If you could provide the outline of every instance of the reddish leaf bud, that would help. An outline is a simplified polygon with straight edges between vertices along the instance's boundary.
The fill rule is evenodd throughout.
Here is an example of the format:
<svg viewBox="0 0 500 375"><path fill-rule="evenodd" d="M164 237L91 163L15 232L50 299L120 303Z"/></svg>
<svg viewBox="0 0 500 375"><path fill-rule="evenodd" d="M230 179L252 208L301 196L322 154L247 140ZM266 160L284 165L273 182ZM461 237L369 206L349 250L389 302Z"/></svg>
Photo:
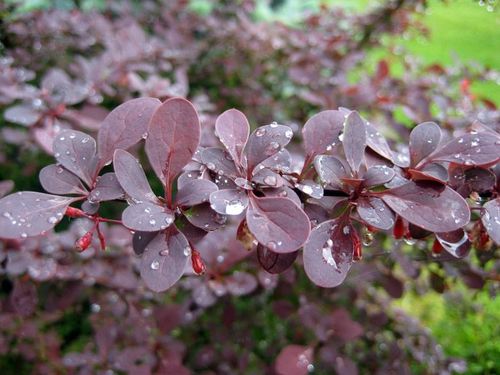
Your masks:
<svg viewBox="0 0 500 375"><path fill-rule="evenodd" d="M81 210L77 208L71 207L69 207L66 209L65 216L72 218L79 218L84 217L86 216L84 212Z"/></svg>
<svg viewBox="0 0 500 375"><path fill-rule="evenodd" d="M80 252L81 252L87 249L90 245L92 241L92 238L93 232L88 232L86 233L80 238L75 242L75 248Z"/></svg>
<svg viewBox="0 0 500 375"><path fill-rule="evenodd" d="M193 269L196 274L200 275L204 273L206 269L206 267L200 254L198 251L193 249L191 253L191 257L192 265Z"/></svg>
<svg viewBox="0 0 500 375"><path fill-rule="evenodd" d="M395 223L393 230L393 234L396 240L402 239L405 233L405 226L403 220L400 216L398 216Z"/></svg>
<svg viewBox="0 0 500 375"><path fill-rule="evenodd" d="M437 238L434 241L432 248L432 252L435 254L440 254L443 250L444 249L443 247Z"/></svg>
<svg viewBox="0 0 500 375"><path fill-rule="evenodd" d="M358 234L356 231L353 231L352 237L353 245L353 259L354 261L358 261L362 259L362 246L359 235Z"/></svg>

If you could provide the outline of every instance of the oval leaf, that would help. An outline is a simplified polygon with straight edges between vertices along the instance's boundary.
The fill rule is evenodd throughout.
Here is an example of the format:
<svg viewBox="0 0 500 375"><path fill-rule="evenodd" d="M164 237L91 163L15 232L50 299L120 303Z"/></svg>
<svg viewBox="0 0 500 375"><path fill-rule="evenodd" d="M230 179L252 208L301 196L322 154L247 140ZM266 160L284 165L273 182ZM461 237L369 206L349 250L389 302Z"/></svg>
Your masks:
<svg viewBox="0 0 500 375"><path fill-rule="evenodd" d="M89 200L96 202L108 201L112 200L121 199L124 197L125 193L120 184L115 173L110 172L98 177L94 188L91 192L89 196Z"/></svg>
<svg viewBox="0 0 500 375"><path fill-rule="evenodd" d="M310 225L309 218L299 206L291 200L287 198L275 197L270 197L258 198L252 195L246 215L247 224L251 232L259 242L273 251L279 253L288 253L297 250L304 244L308 237L310 232Z"/></svg>
<svg viewBox="0 0 500 375"><path fill-rule="evenodd" d="M341 190L343 185L342 180L343 178L347 177L347 173L343 164L339 159L333 156L325 155L320 155L315 158L314 163L315 168L322 182L329 185L334 188Z"/></svg>
<svg viewBox="0 0 500 375"><path fill-rule="evenodd" d="M145 174L138 160L132 155L126 151L120 149L115 151L113 164L116 176L120 184L125 191L136 203L140 203L144 201L148 201L153 203L157 201L157 199L148 182Z"/></svg>
<svg viewBox="0 0 500 375"><path fill-rule="evenodd" d="M53 164L45 167L39 172L39 180L43 188L48 192L54 194L79 194L83 195L88 193L78 177L61 166Z"/></svg>
<svg viewBox="0 0 500 375"><path fill-rule="evenodd" d="M374 227L379 229L386 230L391 229L395 222L395 215L391 209L379 198L375 197L362 197L357 200L357 212L363 221L367 224Z"/></svg>
<svg viewBox="0 0 500 375"><path fill-rule="evenodd" d="M385 191L381 197L395 212L410 222L427 230L434 232L451 232L464 226L470 221L470 213L469 208L465 200L457 193L448 187L432 182L410 182L401 186Z"/></svg>
<svg viewBox="0 0 500 375"><path fill-rule="evenodd" d="M228 218L224 215L219 213L212 210L209 204L200 204L189 209L183 212L187 220L193 225L198 228L202 229L206 231L212 231L221 228L226 222ZM185 228L180 228L184 231L185 231Z"/></svg>
<svg viewBox="0 0 500 375"><path fill-rule="evenodd" d="M427 158L423 160L443 161L452 162L456 164L472 166L473 165L479 166L494 163L500 160L500 136L489 132L484 132L475 134L466 134L449 142L437 150Z"/></svg>
<svg viewBox="0 0 500 375"><path fill-rule="evenodd" d="M139 98L130 100L120 105L107 115L100 127L98 135L98 154L101 166L104 165L113 158L114 151L117 149L127 149L134 145L147 135L148 125L155 110L159 107L161 103L157 98Z"/></svg>
<svg viewBox="0 0 500 375"><path fill-rule="evenodd" d="M248 205L248 197L246 192L242 190L238 189L222 189L214 192L210 194L210 205L213 210L220 214L227 215L240 215L245 209Z"/></svg>
<svg viewBox="0 0 500 375"><path fill-rule="evenodd" d="M146 247L142 256L140 268L141 277L149 288L156 292L161 292L166 290L176 283L180 279L183 274L191 253L191 248L185 236L172 226L167 232L160 232Z"/></svg>
<svg viewBox="0 0 500 375"><path fill-rule="evenodd" d="M237 177L238 173L233 160L229 154L225 151L221 149L213 147L208 147L203 150L201 154L201 158L202 162L207 168L220 176L225 176L229 177L233 179Z"/></svg>
<svg viewBox="0 0 500 375"><path fill-rule="evenodd" d="M256 165L276 154L288 144L293 136L293 131L287 126L274 124L258 127L250 136L247 145L247 150L246 150L248 166L248 170L252 172Z"/></svg>
<svg viewBox="0 0 500 375"><path fill-rule="evenodd" d="M452 255L457 258L462 258L466 256L469 252L471 247L471 243L468 238L467 233L463 229L459 229L453 232L441 233L437 233L436 237L444 249Z"/></svg>
<svg viewBox="0 0 500 375"><path fill-rule="evenodd" d="M148 202L135 204L126 208L122 214L122 222L127 228L138 231L150 232L159 231L167 228L173 223L175 218L174 214L165 207Z"/></svg>
<svg viewBox="0 0 500 375"><path fill-rule="evenodd" d="M176 197L176 205L183 207L188 206L192 206L203 203L209 201L210 194L218 190L218 188L216 184L208 180L202 179L194 179L188 183L178 190Z"/></svg>
<svg viewBox="0 0 500 375"><path fill-rule="evenodd" d="M417 165L420 161L432 153L439 145L441 138L441 130L438 125L433 122L426 122L418 125L410 132L409 144L411 164L413 166Z"/></svg>
<svg viewBox="0 0 500 375"><path fill-rule="evenodd" d="M386 139L383 136L374 126L370 124L365 122L367 134L366 141L367 139L367 146L377 154L392 162L393 160L393 153L388 144Z"/></svg>
<svg viewBox="0 0 500 375"><path fill-rule="evenodd" d="M86 134L78 131L70 130L62 130L54 140L53 145L54 155L58 162L68 170L79 177L90 187L92 185L96 169L96 144L94 139Z"/></svg>
<svg viewBox="0 0 500 375"><path fill-rule="evenodd" d="M146 140L146 152L149 160L156 174L163 183L169 188L173 180L181 171L184 166L190 162L198 146L200 137L200 125L198 115L192 104L187 100L180 98L173 98L166 101L157 108L152 117L149 125L148 136Z"/></svg>
<svg viewBox="0 0 500 375"><path fill-rule="evenodd" d="M366 147L366 132L365 123L356 111L353 111L346 117L342 142L346 159L352 171L356 173L358 172L364 157L364 151Z"/></svg>
<svg viewBox="0 0 500 375"><path fill-rule="evenodd" d="M312 230L308 240L304 246L303 255L304 269L308 277L317 285L323 287L334 287L339 285L344 281L351 266L354 249L353 241L350 234L356 229L350 225L346 217L343 216L337 219L327 221L320 224Z"/></svg>
<svg viewBox="0 0 500 375"><path fill-rule="evenodd" d="M498 245L500 245L500 198L490 201L483 206L484 211L481 217L482 222L488 234L494 242Z"/></svg>
<svg viewBox="0 0 500 375"><path fill-rule="evenodd" d="M258 260L262 267L268 272L272 274L277 274L281 273L285 271L291 267L295 261L298 255L298 251L287 253L282 254L274 252L270 250L266 247L260 244L257 247L257 254Z"/></svg>
<svg viewBox="0 0 500 375"><path fill-rule="evenodd" d="M339 143L339 137L344 128L345 114L340 111L334 110L326 110L328 111L323 111L311 117L305 124L302 130L305 152L306 150L306 162L309 163L313 160L316 155L322 154L332 149L332 147Z"/></svg>
<svg viewBox="0 0 500 375"><path fill-rule="evenodd" d="M241 163L242 152L245 146L249 136L250 127L246 116L241 112L235 109L230 109L221 114L216 120L215 127L217 134L222 143L235 161Z"/></svg>
<svg viewBox="0 0 500 375"><path fill-rule="evenodd" d="M0 238L7 238L9 239L22 238L39 235L53 228L63 217L68 206L79 198L64 197L34 192L19 192L0 199Z"/></svg>
<svg viewBox="0 0 500 375"><path fill-rule="evenodd" d="M368 187L372 187L384 184L392 180L395 174L394 170L384 165L376 165L378 166L373 166L368 169L364 176L364 185Z"/></svg>

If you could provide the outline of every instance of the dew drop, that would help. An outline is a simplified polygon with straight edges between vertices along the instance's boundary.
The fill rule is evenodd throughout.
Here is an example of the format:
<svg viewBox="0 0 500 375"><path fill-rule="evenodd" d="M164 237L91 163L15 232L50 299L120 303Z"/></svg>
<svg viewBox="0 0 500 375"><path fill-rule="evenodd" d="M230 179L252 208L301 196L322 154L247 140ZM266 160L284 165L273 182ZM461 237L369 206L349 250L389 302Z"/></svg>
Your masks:
<svg viewBox="0 0 500 375"><path fill-rule="evenodd" d="M240 200L236 199L236 200L229 201L226 206L225 209L226 214L231 215L238 215L242 213L245 208L243 204Z"/></svg>
<svg viewBox="0 0 500 375"><path fill-rule="evenodd" d="M412 246L416 244L417 240L412 238L404 238L404 242L408 245Z"/></svg>
<svg viewBox="0 0 500 375"><path fill-rule="evenodd" d="M256 130L255 135L255 136L260 137L264 136L266 133L266 129L264 128L260 128Z"/></svg>
<svg viewBox="0 0 500 375"><path fill-rule="evenodd" d="M186 257L191 255L191 247L187 246L184 250L183 253Z"/></svg>
<svg viewBox="0 0 500 375"><path fill-rule="evenodd" d="M54 224L58 222L56 221L58 221L56 217L52 216L48 218L48 221L50 224Z"/></svg>
<svg viewBox="0 0 500 375"><path fill-rule="evenodd" d="M266 176L263 181L266 185L272 186L276 186L277 182L277 180L276 176L272 175L268 175L270 176Z"/></svg>
<svg viewBox="0 0 500 375"><path fill-rule="evenodd" d="M270 241L266 243L266 247L273 251L276 250L277 246L277 243L273 241Z"/></svg>
<svg viewBox="0 0 500 375"><path fill-rule="evenodd" d="M152 270L158 270L160 267L160 262L156 260L152 262L150 266Z"/></svg>
<svg viewBox="0 0 500 375"><path fill-rule="evenodd" d="M150 219L149 222L150 225L154 226L156 224L156 220L154 219Z"/></svg>
<svg viewBox="0 0 500 375"><path fill-rule="evenodd" d="M293 131L291 130L287 130L285 133L285 137L289 139L291 139L293 136Z"/></svg>

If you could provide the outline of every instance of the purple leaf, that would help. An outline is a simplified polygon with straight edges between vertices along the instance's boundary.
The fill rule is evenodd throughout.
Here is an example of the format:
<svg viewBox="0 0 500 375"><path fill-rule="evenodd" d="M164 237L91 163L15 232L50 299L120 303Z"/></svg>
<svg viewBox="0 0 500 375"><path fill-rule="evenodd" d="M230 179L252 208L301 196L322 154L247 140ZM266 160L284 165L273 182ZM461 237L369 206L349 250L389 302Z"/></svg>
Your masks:
<svg viewBox="0 0 500 375"><path fill-rule="evenodd" d="M53 147L54 155L58 162L65 168L79 177L90 187L92 185L96 172L96 144L94 139L86 134L78 131L70 130L65 130L60 132L54 140Z"/></svg>
<svg viewBox="0 0 500 375"><path fill-rule="evenodd" d="M367 142L367 146L377 154L393 162L393 153L388 144L386 140L374 126L368 123L365 123L367 134L366 140Z"/></svg>
<svg viewBox="0 0 500 375"><path fill-rule="evenodd" d="M70 79L66 72L57 68L49 70L42 79L41 85L43 90L48 92L52 100L60 103L71 104L69 105L75 104L83 100L88 92L83 87L78 85Z"/></svg>
<svg viewBox="0 0 500 375"><path fill-rule="evenodd" d="M197 170L189 170L182 173L181 173L177 179L177 187L179 191L181 189L192 181L198 179L202 179L204 175L204 172Z"/></svg>
<svg viewBox="0 0 500 375"><path fill-rule="evenodd" d="M19 192L0 199L0 238L8 238L12 239L19 238L24 238L39 235L51 229L63 218L67 207L79 198L64 197L34 192Z"/></svg>
<svg viewBox="0 0 500 375"><path fill-rule="evenodd" d="M288 126L280 125L273 123L274 124L258 127L250 136L247 145L246 151L247 155L248 169L251 173L256 165L279 152L282 149L288 144L293 136L293 131Z"/></svg>
<svg viewBox="0 0 500 375"><path fill-rule="evenodd" d="M271 197L258 198L252 194L250 204L247 210L246 217L249 230L255 237L257 241L276 253L288 253L299 249L306 241L310 232L310 224L309 219L302 209L298 205L288 198Z"/></svg>
<svg viewBox="0 0 500 375"><path fill-rule="evenodd" d="M287 186L282 186L282 187L274 189L273 188L269 188L264 190L264 193L266 197L284 197L290 199L300 207L302 203L300 198L295 191Z"/></svg>
<svg viewBox="0 0 500 375"><path fill-rule="evenodd" d="M138 203L145 201L152 202L152 203L157 202L156 196L151 189L141 165L135 157L126 151L120 149L115 151L113 164L116 176L121 186L132 200Z"/></svg>
<svg viewBox="0 0 500 375"><path fill-rule="evenodd" d="M270 250L266 247L260 244L257 247L257 254L258 260L262 267L268 272L272 274L278 274L283 272L290 268L293 264L298 255L298 251L293 252L289 253L277 253Z"/></svg>
<svg viewBox="0 0 500 375"><path fill-rule="evenodd" d="M275 363L275 369L278 375L308 375L308 367L312 362L313 353L312 348L296 345L289 345L284 347L278 356Z"/></svg>
<svg viewBox="0 0 500 375"><path fill-rule="evenodd" d="M329 185L335 189L341 190L343 185L342 180L343 178L347 177L347 173L343 164L339 159L333 156L324 155L320 155L315 158L314 163L315 168L322 182Z"/></svg>
<svg viewBox="0 0 500 375"><path fill-rule="evenodd" d="M39 172L39 179L42 186L47 192L54 194L76 194L85 195L87 191L78 177L61 166L53 164L45 167Z"/></svg>
<svg viewBox="0 0 500 375"><path fill-rule="evenodd" d="M252 292L256 289L258 284L256 278L252 274L245 272L237 271L230 275L225 278L226 283L226 287L229 293L235 296L241 296L246 295Z"/></svg>
<svg viewBox="0 0 500 375"><path fill-rule="evenodd" d="M474 165L478 166L491 164L500 160L500 135L496 136L489 132L481 132L483 133L472 134L472 133L463 135L458 138L452 140L421 161L421 164L429 160L436 161L452 162L457 164L470 166Z"/></svg>
<svg viewBox="0 0 500 375"><path fill-rule="evenodd" d="M308 240L304 246L303 255L304 269L307 275L316 285L328 288L338 286L344 281L351 266L354 249L354 245L350 234L356 229L348 223L348 216L343 216L337 219L327 221L320 224L312 230Z"/></svg>
<svg viewBox="0 0 500 375"><path fill-rule="evenodd" d="M445 167L440 164L432 163L425 165L421 170L409 169L408 172L410 174L413 181L426 180L436 181L442 183L446 183L448 180L448 171Z"/></svg>
<svg viewBox="0 0 500 375"><path fill-rule="evenodd" d="M191 248L185 236L174 227L170 227L166 232L160 232L146 247L142 256L140 268L141 276L148 288L156 292L161 292L166 290L176 283L183 274L186 266L191 254Z"/></svg>
<svg viewBox="0 0 500 375"><path fill-rule="evenodd" d="M209 204L200 204L189 209L183 212L187 220L193 225L206 231L212 231L221 228L226 222L228 218L224 215L219 213L212 210ZM184 228L181 229L184 231Z"/></svg>
<svg viewBox="0 0 500 375"><path fill-rule="evenodd" d="M365 123L356 111L352 111L346 118L342 142L346 159L351 169L355 174L358 172L364 157L364 153L366 146L366 132Z"/></svg>
<svg viewBox="0 0 500 375"><path fill-rule="evenodd" d="M115 173L110 172L97 177L96 183L94 188L91 192L89 196L89 200L96 202L108 201L112 200L121 199L124 197L125 193L120 184Z"/></svg>
<svg viewBox="0 0 500 375"><path fill-rule="evenodd" d="M253 175L252 179L252 183L260 185L264 187L278 188L284 185L286 181L278 173L266 168L264 168L259 170ZM251 190L253 189L248 189Z"/></svg>
<svg viewBox="0 0 500 375"><path fill-rule="evenodd" d="M395 222L395 216L393 212L380 198L374 197L360 197L357 201L357 212L363 221L367 224L374 227L379 229L386 230L391 229Z"/></svg>
<svg viewBox="0 0 500 375"><path fill-rule="evenodd" d="M14 182L11 180L3 180L5 181L0 181L0 198L1 198L10 192L14 187Z"/></svg>
<svg viewBox="0 0 500 375"><path fill-rule="evenodd" d="M395 174L394 170L384 165L378 165L369 168L363 177L364 179L364 185L368 187L372 187L384 184L392 180Z"/></svg>
<svg viewBox="0 0 500 375"><path fill-rule="evenodd" d="M215 128L219 138L229 153L235 161L241 164L241 160L242 152L248 139L250 129L248 121L245 115L241 112L235 109L230 109L221 114L216 121Z"/></svg>
<svg viewBox="0 0 500 375"><path fill-rule="evenodd" d="M34 109L33 109L31 105L24 104L20 104L7 108L4 113L4 118L5 120L13 123L22 125L26 126L30 126L34 124L38 121L40 117L40 113Z"/></svg>
<svg viewBox="0 0 500 375"><path fill-rule="evenodd" d="M248 199L247 194L244 190L238 189L225 189L216 191L210 194L210 205L212 209L220 214L227 215L240 215L245 209L248 205Z"/></svg>
<svg viewBox="0 0 500 375"><path fill-rule="evenodd" d="M441 138L441 130L438 125L432 122L424 122L415 127L410 134L409 144L411 165L415 166L423 159L432 153L439 145Z"/></svg>
<svg viewBox="0 0 500 375"><path fill-rule="evenodd" d="M82 203L81 208L86 214L93 215L97 213L100 207L100 203L99 202L95 202L87 199Z"/></svg>
<svg viewBox="0 0 500 375"><path fill-rule="evenodd" d="M178 190L176 197L176 204L181 207L192 206L209 201L210 194L218 190L217 185L209 180L201 179L194 179L188 183Z"/></svg>
<svg viewBox="0 0 500 375"><path fill-rule="evenodd" d="M294 187L301 191L305 194L313 198L320 199L322 198L324 194L324 190L322 186L314 181L310 180L302 180L301 183L297 183Z"/></svg>
<svg viewBox="0 0 500 375"><path fill-rule="evenodd" d="M123 211L122 216L123 225L130 229L138 231L150 232L159 231L167 228L174 222L175 216L168 208L149 202L140 203L129 206Z"/></svg>
<svg viewBox="0 0 500 375"><path fill-rule="evenodd" d="M481 217L482 222L488 234L494 242L498 245L500 245L500 198L497 198L486 203L483 207L484 210Z"/></svg>
<svg viewBox="0 0 500 375"><path fill-rule="evenodd" d="M239 174L236 169L234 161L229 154L225 151L221 149L213 147L208 147L203 150L201 154L201 158L202 162L207 168L220 176L226 176L232 179L236 178Z"/></svg>
<svg viewBox="0 0 500 375"><path fill-rule="evenodd" d="M164 102L153 114L148 130L149 134L146 140L146 152L152 167L159 178L164 184L168 190L174 178L181 172L183 167L190 162L198 146L200 137L200 125L198 115L192 104L187 100L180 98L173 98Z"/></svg>
<svg viewBox="0 0 500 375"><path fill-rule="evenodd" d="M466 233L463 229L459 229L454 231L445 233L436 233L436 237L444 249L452 255L457 258L463 258L468 254L471 247L471 242L470 242Z"/></svg>
<svg viewBox="0 0 500 375"><path fill-rule="evenodd" d="M288 173L291 171L291 167L292 159L290 154L288 150L284 149L270 157L262 161L254 170L259 171L263 168L270 169L274 171Z"/></svg>
<svg viewBox="0 0 500 375"><path fill-rule="evenodd" d="M134 251L136 255L142 255L144 252L147 245L155 238L158 233L159 232L144 232L136 231L133 236L132 241L132 246Z"/></svg>
<svg viewBox="0 0 500 375"><path fill-rule="evenodd" d="M470 213L469 208L465 200L457 193L448 187L432 182L420 182L422 183L409 182L407 184L385 191L381 197L395 212L410 222L427 230L434 232L451 232L464 226L470 221Z"/></svg>
<svg viewBox="0 0 500 375"><path fill-rule="evenodd" d="M136 98L128 101L120 105L108 114L101 125L98 135L98 154L101 166L104 165L113 158L114 151L117 149L127 149L139 142L142 138L147 136L148 125L155 110L159 107L161 103L158 99L152 98Z"/></svg>
<svg viewBox="0 0 500 375"><path fill-rule="evenodd" d="M343 132L345 117L344 113L336 110L326 110L328 111L323 111L311 117L305 124L302 130L305 152L306 150L306 164L309 164L313 160L315 156L331 150L333 146L337 145L339 142L339 135Z"/></svg>

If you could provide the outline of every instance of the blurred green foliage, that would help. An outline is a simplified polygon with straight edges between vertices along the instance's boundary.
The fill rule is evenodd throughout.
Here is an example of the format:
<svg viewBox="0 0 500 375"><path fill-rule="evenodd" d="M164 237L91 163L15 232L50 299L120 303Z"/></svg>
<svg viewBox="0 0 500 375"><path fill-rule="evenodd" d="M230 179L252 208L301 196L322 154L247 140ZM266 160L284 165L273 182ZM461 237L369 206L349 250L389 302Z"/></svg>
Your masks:
<svg viewBox="0 0 500 375"><path fill-rule="evenodd" d="M465 287L461 288L457 286L453 290L441 295L435 292L430 292L423 295L418 295L414 293L406 293L402 299L394 304L421 320L423 324L429 328L447 355L462 358L466 361L468 366L466 374L482 375L497 374L500 357L500 324L500 298L492 297L487 290L473 291Z"/></svg>

